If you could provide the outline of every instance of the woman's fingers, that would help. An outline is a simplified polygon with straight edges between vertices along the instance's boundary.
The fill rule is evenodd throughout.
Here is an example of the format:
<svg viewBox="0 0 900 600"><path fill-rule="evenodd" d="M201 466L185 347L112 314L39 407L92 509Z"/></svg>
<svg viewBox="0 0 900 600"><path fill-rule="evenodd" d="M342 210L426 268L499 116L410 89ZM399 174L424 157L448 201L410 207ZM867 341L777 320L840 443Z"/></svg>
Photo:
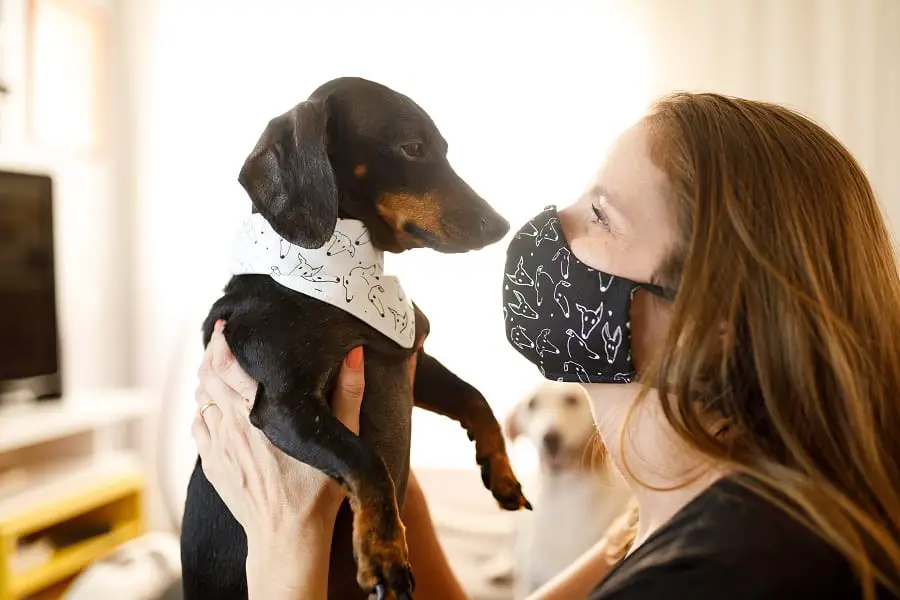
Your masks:
<svg viewBox="0 0 900 600"><path fill-rule="evenodd" d="M210 365L213 372L229 387L245 400L249 407L252 407L252 403L255 398L258 385L256 381L244 372L237 362L226 341L223 333L225 324L220 319L216 324L207 348L210 355Z"/></svg>
<svg viewBox="0 0 900 600"><path fill-rule="evenodd" d="M197 397L198 407L202 407L205 401L212 401L216 403L217 407L223 410L227 410L237 414L247 414L247 405L244 398L236 391L211 368L207 369L201 369L200 378L200 388L205 394ZM215 408L210 408L208 412L212 412Z"/></svg>
<svg viewBox="0 0 900 600"><path fill-rule="evenodd" d="M197 446L198 452L202 458L207 455L208 450L211 446L211 440L210 433L206 424L202 418L198 414L192 423L191 428L192 437L194 438Z"/></svg>
<svg viewBox="0 0 900 600"><path fill-rule="evenodd" d="M223 414L218 404L208 392L206 387L202 381L195 392L195 401L197 405L197 413L195 424L202 425L208 440L217 431L221 425Z"/></svg>
<svg viewBox="0 0 900 600"><path fill-rule="evenodd" d="M359 414L365 386L364 375L364 363L363 346L358 346L350 351L343 362L339 373L336 387L332 401L332 412L345 426L356 434L359 434Z"/></svg>

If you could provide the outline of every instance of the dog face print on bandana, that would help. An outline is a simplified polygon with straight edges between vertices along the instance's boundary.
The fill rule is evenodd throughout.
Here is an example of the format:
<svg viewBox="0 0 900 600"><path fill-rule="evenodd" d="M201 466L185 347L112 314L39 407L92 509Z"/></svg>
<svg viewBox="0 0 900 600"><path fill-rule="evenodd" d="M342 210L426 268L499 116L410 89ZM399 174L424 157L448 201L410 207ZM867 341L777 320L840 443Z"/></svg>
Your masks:
<svg viewBox="0 0 900 600"><path fill-rule="evenodd" d="M412 348L415 337L415 320L413 306L396 277L384 274L384 254L371 244L368 231L360 220L339 219L334 233L329 241L318 249L305 249L291 243L277 234L261 214L254 213L245 220L234 241L231 268L232 274L267 274L284 286L347 311L374 328L404 348Z"/></svg>

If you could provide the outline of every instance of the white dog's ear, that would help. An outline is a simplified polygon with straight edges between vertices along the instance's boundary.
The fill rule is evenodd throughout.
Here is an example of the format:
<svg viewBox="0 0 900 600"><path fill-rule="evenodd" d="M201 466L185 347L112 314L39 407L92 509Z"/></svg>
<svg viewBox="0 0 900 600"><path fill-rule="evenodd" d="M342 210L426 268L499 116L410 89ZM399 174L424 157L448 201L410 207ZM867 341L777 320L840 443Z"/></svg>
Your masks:
<svg viewBox="0 0 900 600"><path fill-rule="evenodd" d="M521 433L518 422L521 403L519 403L508 412L503 423L503 432L506 438L511 441L515 441Z"/></svg>

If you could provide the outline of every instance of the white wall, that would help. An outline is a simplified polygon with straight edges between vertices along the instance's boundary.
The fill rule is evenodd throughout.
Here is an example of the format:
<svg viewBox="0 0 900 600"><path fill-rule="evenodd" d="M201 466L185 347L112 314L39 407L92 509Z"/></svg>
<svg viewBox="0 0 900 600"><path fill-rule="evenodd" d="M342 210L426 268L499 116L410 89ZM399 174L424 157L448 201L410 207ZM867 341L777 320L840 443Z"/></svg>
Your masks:
<svg viewBox="0 0 900 600"><path fill-rule="evenodd" d="M894 0L679 0L635 0L629 3L632 16L641 23L653 67L653 94L674 88L711 90L781 103L802 111L824 124L851 150L869 174L895 232L900 232L900 171L895 167L900 153L900 2Z"/></svg>
<svg viewBox="0 0 900 600"><path fill-rule="evenodd" d="M656 94L673 89L706 89L792 104L824 122L855 152L871 175L894 222L900 219L900 174L892 164L900 154L900 3L895 0L638 0L627 2L328 2L285 0L126 0L130 6L136 115L134 157L136 213L134 234L138 381L158 388L175 373L175 385L165 393L182 402L172 444L174 457L192 455L187 431L203 313L226 280L226 254L237 219L250 209L235 176L268 119L298 102L325 80L346 74L372 78L408 94L428 110L450 142L450 161L475 188L516 226L548 203L568 203L578 195L616 131L636 117ZM429 350L480 388L501 414L535 381L536 372L505 345L498 297L505 241L473 255L445 257L420 249L389 261L434 324ZM446 420L418 414L414 433L413 464L471 465L472 450L462 431Z"/></svg>
<svg viewBox="0 0 900 600"><path fill-rule="evenodd" d="M450 143L450 158L459 173L513 223L521 223L550 202L566 204L578 196L615 132L637 116L648 98L646 72L636 42L623 22L597 2L575 4L566 12L547 4L513 10L511 4L404 5L403 10L391 10L392 4L293 2L159 1L152 61L151 105L142 125L147 137L141 149L139 257L140 377L156 384L164 375L165 360L186 309L193 309L186 342L190 348L179 393L189 402L200 342L198 323L227 278L226 261L237 219L249 211L249 202L236 181L238 169L268 120L303 99L321 83L336 76L357 75L375 79L411 96L431 114ZM428 349L485 393L500 414L536 380L537 373L506 346L499 298L504 242L490 249L464 256L442 256L426 249L387 259L434 324ZM413 463L474 465L474 452L462 429L445 419L417 414Z"/></svg>

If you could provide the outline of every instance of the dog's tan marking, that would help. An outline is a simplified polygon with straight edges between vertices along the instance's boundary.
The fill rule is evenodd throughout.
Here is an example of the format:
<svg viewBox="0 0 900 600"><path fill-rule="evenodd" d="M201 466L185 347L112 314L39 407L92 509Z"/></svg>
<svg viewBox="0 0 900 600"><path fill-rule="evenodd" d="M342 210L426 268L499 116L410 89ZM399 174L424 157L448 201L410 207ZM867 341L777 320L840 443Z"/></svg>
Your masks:
<svg viewBox="0 0 900 600"><path fill-rule="evenodd" d="M399 242L411 242L412 236L405 231L406 224L411 224L433 235L439 239L443 239L444 235L440 223L439 196L435 193L429 192L421 195L417 195L405 193L382 193L376 205L377 210L382 219L392 227Z"/></svg>
<svg viewBox="0 0 900 600"><path fill-rule="evenodd" d="M470 431L473 435L476 447L476 461L487 474L486 486L506 510L515 510L523 508L530 508L530 504L522 493L521 485L513 471L506 449L503 435L498 425L496 428L482 425L473 427Z"/></svg>
<svg viewBox="0 0 900 600"><path fill-rule="evenodd" d="M364 178L367 173L367 166L364 164L359 164L354 169L354 175L358 178Z"/></svg>
<svg viewBox="0 0 900 600"><path fill-rule="evenodd" d="M372 591L379 584L385 584L386 599L396 598L390 584L398 578L405 577L409 570L409 560L404 527L399 518L399 509L394 499L391 506L385 506L385 501L380 494L362 487L357 495L351 495L349 499L353 515L353 547L357 560L357 582L363 590Z"/></svg>

